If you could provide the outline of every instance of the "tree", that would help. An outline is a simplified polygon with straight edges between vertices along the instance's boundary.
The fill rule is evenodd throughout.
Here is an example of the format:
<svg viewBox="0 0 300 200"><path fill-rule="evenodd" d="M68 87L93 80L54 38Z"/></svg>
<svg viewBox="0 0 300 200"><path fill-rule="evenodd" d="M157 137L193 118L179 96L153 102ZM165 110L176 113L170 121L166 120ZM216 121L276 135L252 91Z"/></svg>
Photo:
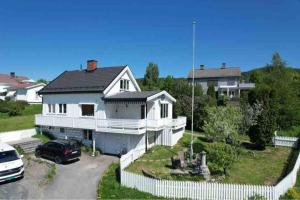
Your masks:
<svg viewBox="0 0 300 200"><path fill-rule="evenodd" d="M150 62L147 67L145 76L144 77L144 84L147 88L148 89L158 89L159 85L159 70L157 64Z"/></svg>
<svg viewBox="0 0 300 200"><path fill-rule="evenodd" d="M238 132L240 125L241 120L242 118L240 110L238 107L230 106L226 107L207 107L207 117L205 121L204 120L204 125L203 129L207 137L212 139L214 141L218 141L223 142L230 143L234 145L238 145L239 141L238 140Z"/></svg>
<svg viewBox="0 0 300 200"><path fill-rule="evenodd" d="M208 165L212 172L219 173L217 172L224 174L224 175L228 175L228 169L230 169L234 162L237 160L238 156L236 148L235 148L230 145L223 143L212 143L211 145L210 143L206 149L208 153L207 159L208 161Z"/></svg>
<svg viewBox="0 0 300 200"><path fill-rule="evenodd" d="M175 81L174 80L173 76L168 75L165 79L163 83L163 90L165 90L172 95L174 88Z"/></svg>
<svg viewBox="0 0 300 200"><path fill-rule="evenodd" d="M256 144L257 148L261 149L265 149L266 145L270 144L272 142L272 138L275 130L276 130L276 126L274 114L269 110L265 108L259 116L256 124L250 127L249 132L250 141L255 144Z"/></svg>
<svg viewBox="0 0 300 200"><path fill-rule="evenodd" d="M45 79L39 79L35 82L39 83L43 83L48 84L48 81Z"/></svg>
<svg viewBox="0 0 300 200"><path fill-rule="evenodd" d="M215 99L216 97L215 87L213 85L209 85L208 89L207 90L207 95Z"/></svg>
<svg viewBox="0 0 300 200"><path fill-rule="evenodd" d="M263 110L263 104L257 100L256 101L253 105L251 105L246 102L241 102L240 104L242 115L242 120L240 128L240 132L244 134L248 134L248 132L251 126L253 126L257 124L258 118L261 113Z"/></svg>

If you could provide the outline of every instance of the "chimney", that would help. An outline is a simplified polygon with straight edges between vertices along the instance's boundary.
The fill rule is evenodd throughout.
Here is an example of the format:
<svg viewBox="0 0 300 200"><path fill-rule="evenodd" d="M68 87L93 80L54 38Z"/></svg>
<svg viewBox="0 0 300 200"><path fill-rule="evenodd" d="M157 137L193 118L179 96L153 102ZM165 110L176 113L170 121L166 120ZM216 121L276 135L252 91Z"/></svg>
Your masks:
<svg viewBox="0 0 300 200"><path fill-rule="evenodd" d="M87 63L87 71L89 72L93 71L97 69L97 60L88 60Z"/></svg>
<svg viewBox="0 0 300 200"><path fill-rule="evenodd" d="M222 63L221 69L226 69L226 63L224 63L226 62Z"/></svg>
<svg viewBox="0 0 300 200"><path fill-rule="evenodd" d="M203 64L200 65L200 70L204 70L205 65Z"/></svg>
<svg viewBox="0 0 300 200"><path fill-rule="evenodd" d="M10 72L10 76L11 78L15 78L15 72Z"/></svg>

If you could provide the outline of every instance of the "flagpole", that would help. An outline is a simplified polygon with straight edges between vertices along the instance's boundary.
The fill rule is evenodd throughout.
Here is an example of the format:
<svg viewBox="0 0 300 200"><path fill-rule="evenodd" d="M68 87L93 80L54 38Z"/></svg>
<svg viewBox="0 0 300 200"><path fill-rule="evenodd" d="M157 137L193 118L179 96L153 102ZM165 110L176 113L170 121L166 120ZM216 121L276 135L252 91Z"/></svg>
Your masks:
<svg viewBox="0 0 300 200"><path fill-rule="evenodd" d="M191 126L191 133L190 150L190 160L192 163L193 155L193 139L194 125L193 120L194 122L194 76L195 60L195 33L196 21L193 21L193 35L192 50L193 54L192 59L192 109Z"/></svg>

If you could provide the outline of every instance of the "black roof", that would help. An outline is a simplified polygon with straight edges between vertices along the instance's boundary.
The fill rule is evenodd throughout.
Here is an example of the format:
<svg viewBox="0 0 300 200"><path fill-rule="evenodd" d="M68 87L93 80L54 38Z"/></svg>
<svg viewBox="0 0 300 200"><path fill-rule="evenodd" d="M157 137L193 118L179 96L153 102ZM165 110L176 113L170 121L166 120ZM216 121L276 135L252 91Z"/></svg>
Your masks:
<svg viewBox="0 0 300 200"><path fill-rule="evenodd" d="M139 101L143 101L147 100L147 98L156 94L162 91L137 91L135 92L124 92L118 93L114 95L104 97L104 100L107 101L122 101L126 100Z"/></svg>
<svg viewBox="0 0 300 200"><path fill-rule="evenodd" d="M66 71L61 74L41 90L40 89L39 94L62 93L74 93L79 92L77 93L88 92L103 92L109 85L120 73L126 66L118 66L114 67L100 67L95 70L90 72L86 70L82 70Z"/></svg>

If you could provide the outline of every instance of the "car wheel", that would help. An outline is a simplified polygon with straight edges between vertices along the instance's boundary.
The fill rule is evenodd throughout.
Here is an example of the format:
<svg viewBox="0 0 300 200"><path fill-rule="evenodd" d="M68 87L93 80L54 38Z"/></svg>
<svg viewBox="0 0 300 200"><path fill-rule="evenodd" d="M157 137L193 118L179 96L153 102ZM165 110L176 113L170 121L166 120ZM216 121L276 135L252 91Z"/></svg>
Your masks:
<svg viewBox="0 0 300 200"><path fill-rule="evenodd" d="M58 156L56 156L55 159L55 163L60 164L62 161L62 159Z"/></svg>
<svg viewBox="0 0 300 200"><path fill-rule="evenodd" d="M35 152L35 156L38 158L42 157L41 156L41 154L40 150L38 150Z"/></svg>

